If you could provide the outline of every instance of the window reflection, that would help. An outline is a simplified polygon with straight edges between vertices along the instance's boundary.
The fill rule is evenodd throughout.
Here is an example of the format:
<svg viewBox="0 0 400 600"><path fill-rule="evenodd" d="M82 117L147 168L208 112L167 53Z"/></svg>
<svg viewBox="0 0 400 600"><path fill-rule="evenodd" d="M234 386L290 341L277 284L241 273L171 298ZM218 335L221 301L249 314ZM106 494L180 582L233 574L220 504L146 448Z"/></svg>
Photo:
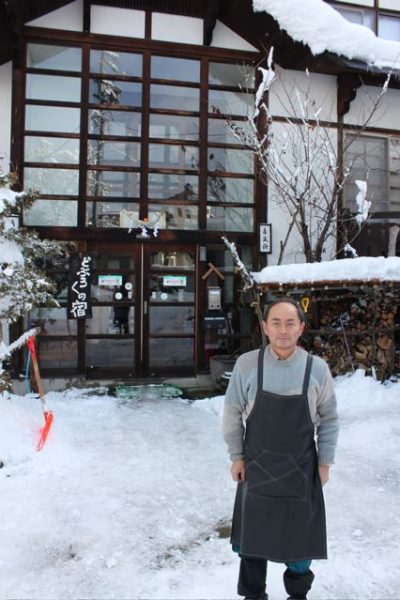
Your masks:
<svg viewBox="0 0 400 600"><path fill-rule="evenodd" d="M92 318L85 321L86 325L86 333L89 335L104 335L108 334L113 335L126 335L134 333L134 307L124 304L115 304L112 306L96 306L92 307Z"/></svg>
<svg viewBox="0 0 400 600"><path fill-rule="evenodd" d="M109 50L90 50L90 71L93 73L115 74L142 77L142 55Z"/></svg>
<svg viewBox="0 0 400 600"><path fill-rule="evenodd" d="M216 175L208 177L208 200L220 203L224 203L226 202L252 204L254 201L254 194L253 190L254 186L254 179L246 179L222 177Z"/></svg>
<svg viewBox="0 0 400 600"><path fill-rule="evenodd" d="M240 207L229 207L207 206L207 229L216 231L236 231L249 232L253 231L253 210L248 208Z"/></svg>
<svg viewBox="0 0 400 600"><path fill-rule="evenodd" d="M106 339L90 339L86 340L86 361L89 368L104 367L132 367L134 359L134 345L131 339Z"/></svg>
<svg viewBox="0 0 400 600"><path fill-rule="evenodd" d="M75 164L79 164L79 140L75 139L38 136L25 136L25 160L28 162L41 162Z"/></svg>
<svg viewBox="0 0 400 600"><path fill-rule="evenodd" d="M142 103L142 86L140 83L130 82L126 82L114 80L96 79L92 79L90 82L89 102L93 104L118 104L136 107L140 107Z"/></svg>
<svg viewBox="0 0 400 600"><path fill-rule="evenodd" d="M245 93L229 91L209 89L209 95L208 108L209 114L216 111L222 115L229 115L248 116L252 112L254 104L254 95L249 93Z"/></svg>
<svg viewBox="0 0 400 600"><path fill-rule="evenodd" d="M159 108L180 110L193 111L199 111L199 90L195 88L189 88L161 85L151 85L151 91L150 104L151 108Z"/></svg>
<svg viewBox="0 0 400 600"><path fill-rule="evenodd" d="M95 165L133 166L140 166L140 144L135 142L114 142L102 140L90 140L88 143L88 163Z"/></svg>
<svg viewBox="0 0 400 600"><path fill-rule="evenodd" d="M255 73L254 68L250 65L241 65L237 64L235 65L223 63L215 63L209 62L209 83L218 85L231 86L237 88L247 89L254 88L255 84Z"/></svg>
<svg viewBox="0 0 400 600"><path fill-rule="evenodd" d="M195 265L195 257L194 253L179 251L162 251L151 254L151 265L155 267L178 267L181 269L193 269Z"/></svg>
<svg viewBox="0 0 400 600"><path fill-rule="evenodd" d="M184 200L193 202L197 202L198 198L198 177L186 175L165 174L149 173L149 189L148 194L150 198L166 199L173 200Z"/></svg>
<svg viewBox="0 0 400 600"><path fill-rule="evenodd" d="M43 194L62 195L78 195L79 175L78 169L62 169L32 168L24 168L24 187L39 191Z"/></svg>
<svg viewBox="0 0 400 600"><path fill-rule="evenodd" d="M80 102L80 96L81 82L80 78L74 77L63 77L50 75L36 74L27 74L26 79L26 97L30 99L36 99L53 101Z"/></svg>
<svg viewBox="0 0 400 600"><path fill-rule="evenodd" d="M37 326L41 327L41 335L76 335L77 331L77 321L72 319L67 319L67 308L35 308L30 313L30 323L32 327Z"/></svg>
<svg viewBox="0 0 400 600"><path fill-rule="evenodd" d="M150 306L150 334L192 334L194 331L194 319L195 321L194 308L191 306L185 306L181 307L177 306Z"/></svg>
<svg viewBox="0 0 400 600"><path fill-rule="evenodd" d="M141 114L134 112L93 109L89 111L89 133L96 135L104 135L127 136L137 137L141 135Z"/></svg>
<svg viewBox="0 0 400 600"><path fill-rule="evenodd" d="M159 229L182 229L193 230L198 228L198 208L194 206L182 205L155 205L151 204L149 207L149 220L150 224L157 223Z"/></svg>
<svg viewBox="0 0 400 600"><path fill-rule="evenodd" d="M138 227L139 209L138 204L134 203L108 202L87 202L86 224L89 226L104 227L110 227L125 228L129 229Z"/></svg>
<svg viewBox="0 0 400 600"><path fill-rule="evenodd" d="M226 148L214 148L210 147L208 150L208 167L209 171L219 171L237 173L253 173L254 169L254 159L252 153L243 149L244 150L238 150Z"/></svg>
<svg viewBox="0 0 400 600"><path fill-rule="evenodd" d="M150 138L156 138L179 139L188 140L199 140L199 120L197 117L150 114Z"/></svg>
<svg viewBox="0 0 400 600"><path fill-rule="evenodd" d="M150 363L151 367L173 367L192 366L194 358L194 342L193 338L163 339L158 338L149 340L149 349Z"/></svg>
<svg viewBox="0 0 400 600"><path fill-rule="evenodd" d="M88 170L87 175L87 193L89 196L100 197L139 197L139 183L140 175L137 173L122 171L102 171Z"/></svg>
<svg viewBox="0 0 400 600"><path fill-rule="evenodd" d="M200 82L200 62L196 60L177 58L169 57L153 56L151 59L151 77L157 79L169 79L192 82Z"/></svg>
<svg viewBox="0 0 400 600"><path fill-rule="evenodd" d="M199 149L191 146L187 146L183 144L179 145L157 144L149 144L149 161L150 167L159 168L173 168L198 170L199 166Z"/></svg>
<svg viewBox="0 0 400 600"><path fill-rule="evenodd" d="M38 336L38 347L39 361L41 368L58 368L62 369L73 368L77 369L77 343L75 339L67 340L56 340L52 341L51 339Z"/></svg>
<svg viewBox="0 0 400 600"><path fill-rule="evenodd" d="M25 109L25 129L37 131L75 133L79 133L80 127L80 109L76 108L41 106L32 106L28 105Z"/></svg>
<svg viewBox="0 0 400 600"><path fill-rule="evenodd" d="M56 70L81 71L81 61L82 51L78 48L72 48L61 46L57 46L37 44L28 44L27 49L27 68L53 69Z"/></svg>
<svg viewBox="0 0 400 600"><path fill-rule="evenodd" d="M76 201L66 200L44 200L38 199L29 209L25 209L23 215L23 220L25 225L34 226L62 226L77 227L77 210L78 204Z"/></svg>

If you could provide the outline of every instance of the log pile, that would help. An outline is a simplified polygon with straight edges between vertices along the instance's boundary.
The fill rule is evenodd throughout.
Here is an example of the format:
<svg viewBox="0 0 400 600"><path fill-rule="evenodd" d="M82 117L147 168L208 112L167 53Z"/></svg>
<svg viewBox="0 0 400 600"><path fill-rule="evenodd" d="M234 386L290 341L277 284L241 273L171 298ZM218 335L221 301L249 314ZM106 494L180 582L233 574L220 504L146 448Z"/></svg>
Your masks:
<svg viewBox="0 0 400 600"><path fill-rule="evenodd" d="M308 297L307 327L301 341L302 345L311 352L322 357L328 362L333 375L339 375L360 368L382 380L400 371L400 284L365 285L350 287L348 281L341 287L330 288L326 286L319 288L314 283L312 287L292 290L289 292L287 288L273 291L272 296L276 298L289 295L300 302L303 297Z"/></svg>

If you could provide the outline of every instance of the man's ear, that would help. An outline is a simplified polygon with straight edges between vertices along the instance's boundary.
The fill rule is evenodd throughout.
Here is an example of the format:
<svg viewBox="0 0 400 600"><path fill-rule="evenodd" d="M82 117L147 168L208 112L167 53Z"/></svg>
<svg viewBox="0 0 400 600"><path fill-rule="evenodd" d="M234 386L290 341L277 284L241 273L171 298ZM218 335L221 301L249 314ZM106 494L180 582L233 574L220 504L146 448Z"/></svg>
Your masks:
<svg viewBox="0 0 400 600"><path fill-rule="evenodd" d="M264 334L267 336L268 336L267 326L265 320L262 321L262 326Z"/></svg>

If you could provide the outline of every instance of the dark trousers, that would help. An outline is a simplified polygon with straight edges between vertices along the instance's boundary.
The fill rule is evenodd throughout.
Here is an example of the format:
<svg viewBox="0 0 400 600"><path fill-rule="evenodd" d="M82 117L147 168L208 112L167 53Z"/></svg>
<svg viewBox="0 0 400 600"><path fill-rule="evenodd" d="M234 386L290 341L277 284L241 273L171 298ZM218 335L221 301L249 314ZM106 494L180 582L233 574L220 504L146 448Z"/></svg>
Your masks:
<svg viewBox="0 0 400 600"><path fill-rule="evenodd" d="M238 585L238 595L256 599L262 598L266 588L267 560L260 558L253 558L241 556ZM286 563L287 568L284 574L284 582L286 590L293 598L305 598L307 593L311 587L314 576L309 569L311 561L303 561L300 563Z"/></svg>

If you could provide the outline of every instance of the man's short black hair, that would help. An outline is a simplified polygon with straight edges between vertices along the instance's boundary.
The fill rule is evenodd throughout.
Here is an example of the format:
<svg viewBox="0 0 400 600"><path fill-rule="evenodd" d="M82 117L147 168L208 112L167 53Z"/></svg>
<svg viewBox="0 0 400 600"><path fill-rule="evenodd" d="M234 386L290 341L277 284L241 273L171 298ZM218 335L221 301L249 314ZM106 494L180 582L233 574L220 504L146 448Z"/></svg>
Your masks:
<svg viewBox="0 0 400 600"><path fill-rule="evenodd" d="M301 323L306 323L306 317L305 313L299 303L291 298L287 297L288 298L280 298L276 300L265 306L264 311L263 319L265 322L268 318L269 313L272 307L282 303L292 304L296 309L299 319Z"/></svg>

